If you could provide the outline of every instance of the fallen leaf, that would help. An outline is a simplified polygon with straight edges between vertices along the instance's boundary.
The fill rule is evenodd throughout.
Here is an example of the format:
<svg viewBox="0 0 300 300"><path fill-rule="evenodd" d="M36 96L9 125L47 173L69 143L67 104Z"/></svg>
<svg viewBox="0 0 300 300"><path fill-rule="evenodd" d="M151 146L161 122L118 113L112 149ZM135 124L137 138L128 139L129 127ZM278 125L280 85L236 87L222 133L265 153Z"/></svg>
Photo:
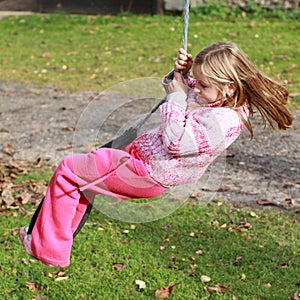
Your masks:
<svg viewBox="0 0 300 300"><path fill-rule="evenodd" d="M233 265L237 265L243 258L243 256L239 256L237 257L236 257L234 262Z"/></svg>
<svg viewBox="0 0 300 300"><path fill-rule="evenodd" d="M297 291L294 295L294 296L293 300L300 300L300 293Z"/></svg>
<svg viewBox="0 0 300 300"><path fill-rule="evenodd" d="M154 61L156 62L160 62L161 60L165 58L165 56L161 55L163 56L160 56L156 57Z"/></svg>
<svg viewBox="0 0 300 300"><path fill-rule="evenodd" d="M295 202L293 199L289 198L285 199L283 203L283 207L287 208L290 207L294 206Z"/></svg>
<svg viewBox="0 0 300 300"><path fill-rule="evenodd" d="M27 259L23 258L22 257L22 261L25 265L29 265L29 263Z"/></svg>
<svg viewBox="0 0 300 300"><path fill-rule="evenodd" d="M24 205L30 202L31 197L31 193L28 192L28 191L24 191L20 193L18 197L21 201L22 205Z"/></svg>
<svg viewBox="0 0 300 300"><path fill-rule="evenodd" d="M124 263L116 262L118 263L114 263L112 264L113 268L117 270L118 271L122 270L125 266L125 264Z"/></svg>
<svg viewBox="0 0 300 300"><path fill-rule="evenodd" d="M288 73L292 71L297 68L297 65L296 64L292 64L292 65L284 70L285 73Z"/></svg>
<svg viewBox="0 0 300 300"><path fill-rule="evenodd" d="M47 187L47 183L44 181L40 180L36 181L37 180L31 180L31 187L32 191L33 191L38 194L44 195L46 193Z"/></svg>
<svg viewBox="0 0 300 300"><path fill-rule="evenodd" d="M191 199L195 201L200 201L202 199L203 193L201 192L197 192L199 193L193 193L188 197Z"/></svg>
<svg viewBox="0 0 300 300"><path fill-rule="evenodd" d="M31 291L40 291L43 289L36 283L26 282L25 284L27 288Z"/></svg>
<svg viewBox="0 0 300 300"><path fill-rule="evenodd" d="M46 274L45 272L46 277L53 278L53 274L52 273L47 271Z"/></svg>
<svg viewBox="0 0 300 300"><path fill-rule="evenodd" d="M75 131L76 129L76 127L74 126L70 126L63 128L63 130L68 131Z"/></svg>
<svg viewBox="0 0 300 300"><path fill-rule="evenodd" d="M63 276L65 275L65 271L60 271L52 273L47 271L45 274L47 277L51 278L55 278L55 281L60 281L67 280L68 278L68 276Z"/></svg>
<svg viewBox="0 0 300 300"><path fill-rule="evenodd" d="M200 278L202 282L206 283L211 281L211 278L208 276L204 275L203 274Z"/></svg>
<svg viewBox="0 0 300 300"><path fill-rule="evenodd" d="M72 51L66 54L69 56L75 56L79 54L80 53L76 51Z"/></svg>
<svg viewBox="0 0 300 300"><path fill-rule="evenodd" d="M59 271L55 274L59 277L65 275L65 271Z"/></svg>
<svg viewBox="0 0 300 300"><path fill-rule="evenodd" d="M278 245L281 247L288 247L289 245L289 243L284 241L278 241Z"/></svg>
<svg viewBox="0 0 300 300"><path fill-rule="evenodd" d="M172 226L172 223L168 223L161 227L162 230L167 231L169 228L170 227Z"/></svg>
<svg viewBox="0 0 300 300"><path fill-rule="evenodd" d="M62 151L67 150L72 148L72 145L66 145L60 148L55 149L58 151Z"/></svg>
<svg viewBox="0 0 300 300"><path fill-rule="evenodd" d="M63 281L69 280L67 279L70 277L66 276L64 277L59 277L55 279L56 282Z"/></svg>
<svg viewBox="0 0 300 300"><path fill-rule="evenodd" d="M225 286L221 285L216 285L212 286L205 286L204 289L208 292L216 292L223 293L227 291L229 289Z"/></svg>
<svg viewBox="0 0 300 300"><path fill-rule="evenodd" d="M251 211L250 214L251 217L259 218L259 217L255 212Z"/></svg>
<svg viewBox="0 0 300 300"><path fill-rule="evenodd" d="M14 156L15 152L15 150L12 144L7 144L4 148L4 152L9 155L12 156Z"/></svg>
<svg viewBox="0 0 300 300"><path fill-rule="evenodd" d="M45 162L43 157L38 157L35 163L34 164L34 168L40 168L44 166L44 162Z"/></svg>
<svg viewBox="0 0 300 300"><path fill-rule="evenodd" d="M144 281L140 280L135 280L135 284L137 285L139 289L146 289L146 283Z"/></svg>
<svg viewBox="0 0 300 300"><path fill-rule="evenodd" d="M2 192L1 196L3 201L4 201L7 207L11 206L15 201L13 194L13 189L12 189L14 185L10 182L9 183L5 183L1 186Z"/></svg>
<svg viewBox="0 0 300 300"><path fill-rule="evenodd" d="M141 207L147 209L151 209L152 207L152 205L148 204L145 204L141 205Z"/></svg>
<svg viewBox="0 0 300 300"><path fill-rule="evenodd" d="M45 50L42 54L42 58L49 58L52 56L46 51Z"/></svg>
<svg viewBox="0 0 300 300"><path fill-rule="evenodd" d="M263 206L276 206L276 203L273 202L266 199L261 199L257 201L257 204Z"/></svg>
<svg viewBox="0 0 300 300"><path fill-rule="evenodd" d="M219 192L226 192L230 190L230 187L226 186L222 186L216 191Z"/></svg>
<svg viewBox="0 0 300 300"><path fill-rule="evenodd" d="M157 298L165 299L170 297L174 288L176 285L177 284L172 284L169 287L165 288L161 288L157 290L156 289L155 296Z"/></svg>

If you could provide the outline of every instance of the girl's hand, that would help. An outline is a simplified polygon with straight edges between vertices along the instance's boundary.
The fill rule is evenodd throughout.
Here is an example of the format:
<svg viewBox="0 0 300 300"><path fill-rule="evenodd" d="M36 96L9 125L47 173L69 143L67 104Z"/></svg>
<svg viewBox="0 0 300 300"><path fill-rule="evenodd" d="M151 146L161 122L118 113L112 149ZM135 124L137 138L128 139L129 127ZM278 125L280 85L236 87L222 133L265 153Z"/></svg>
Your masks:
<svg viewBox="0 0 300 300"><path fill-rule="evenodd" d="M183 75L185 75L189 72L191 68L193 63L193 59L191 54L189 54L182 48L181 47L178 51L179 54L178 55L175 62L174 69L175 72L182 72Z"/></svg>

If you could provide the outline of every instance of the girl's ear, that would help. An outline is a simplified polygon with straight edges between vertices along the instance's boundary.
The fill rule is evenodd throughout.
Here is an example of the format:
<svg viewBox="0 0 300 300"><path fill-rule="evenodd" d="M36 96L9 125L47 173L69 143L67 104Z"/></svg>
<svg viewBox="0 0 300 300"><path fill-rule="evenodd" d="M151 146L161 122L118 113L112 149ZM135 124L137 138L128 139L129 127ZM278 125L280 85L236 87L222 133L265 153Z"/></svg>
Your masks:
<svg viewBox="0 0 300 300"><path fill-rule="evenodd" d="M236 86L234 82L231 82L227 84L225 89L227 96L228 94L231 98L233 96L236 90Z"/></svg>

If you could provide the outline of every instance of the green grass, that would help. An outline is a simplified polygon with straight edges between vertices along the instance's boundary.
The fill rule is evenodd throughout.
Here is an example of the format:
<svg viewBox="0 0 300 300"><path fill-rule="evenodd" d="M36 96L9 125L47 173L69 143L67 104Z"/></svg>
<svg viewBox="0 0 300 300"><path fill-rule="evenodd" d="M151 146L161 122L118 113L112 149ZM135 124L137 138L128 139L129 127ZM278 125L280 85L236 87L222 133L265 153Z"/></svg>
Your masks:
<svg viewBox="0 0 300 300"><path fill-rule="evenodd" d="M39 168L35 170L30 170L29 173L19 174L18 174L16 178L11 181L15 184L23 184L27 182L34 181L48 181L51 176L53 173L53 168L43 168L41 169Z"/></svg>
<svg viewBox="0 0 300 300"><path fill-rule="evenodd" d="M260 299L281 300L293 296L299 288L300 281L299 272L300 265L299 244L299 216L274 210L262 210L254 212L249 210L237 210L227 206L219 206L215 204L197 206L187 203L171 215L161 220L149 223L133 225L112 220L94 209L87 224L75 239L70 267L59 274L60 269L48 267L28 257L23 250L16 234L17 228L29 222L29 217L1 217L0 242L1 251L0 266L2 299L80 299L84 298L93 299L155 299L155 290L176 283L170 299L233 299L233 295L241 299ZM204 286L222 285L228 289L223 293L210 293L204 290ZM146 289L139 290L134 280L143 280L146 284ZM202 275L210 276L211 282L204 284L201 280ZM113 263L122 263L124 268L118 271L113 267ZM67 280L56 281L57 277L67 277ZM202 250L203 254L197 254L197 250ZM161 246L166 247L162 251Z"/></svg>
<svg viewBox="0 0 300 300"><path fill-rule="evenodd" d="M205 299L229 299L276 300L290 299L300 288L300 279L299 275L300 261L299 245L300 231L299 225L300 219L299 213L270 209L253 210L247 209L239 209L217 202L203 203L198 205L187 202L174 212L159 220L147 223L132 224L111 219L94 207L86 225L74 240L70 266L66 269L54 268L45 265L26 254L18 238L18 231L21 226L28 225L33 211L33 201L16 209L0 210L0 250L2 254L0 258L0 290L2 299L81 299L85 297L89 299L155 299L155 291L176 284L169 298L178 300ZM31 164L24 165L19 171L14 171L11 180L20 187L23 183L23 191L37 198L37 194L30 189L32 182L40 186L50 179L51 169L47 167L30 170ZM207 292L205 287L225 286L223 293ZM1 175L6 173L5 182L9 182L9 165L2 165ZM146 283L146 289L139 289L134 281L141 280ZM200 281L203 275L210 277L212 281L205 283ZM120 271L114 266L118 262Z"/></svg>
<svg viewBox="0 0 300 300"><path fill-rule="evenodd" d="M24 82L40 86L53 86L59 89L72 91L81 90L94 90L101 91L121 81L142 77L161 77L172 68L178 49L182 43L183 22L181 16L136 16L132 15L116 16L57 15L38 14L28 16L4 18L0 20L1 38L0 42L1 58L1 71L0 80ZM201 15L191 13L189 25L189 51L194 55L210 43L220 40L230 40L237 43L264 72L277 79L286 82L291 93L299 94L300 85L299 72L300 57L299 52L299 23L297 19L289 18L273 19L261 17L257 19L250 17L243 19L240 15L224 17L205 18Z"/></svg>
<svg viewBox="0 0 300 300"><path fill-rule="evenodd" d="M29 224L29 213L33 207L29 205L16 210L1 211L0 228L0 290L2 299L138 299L155 299L155 290L176 283L170 299L229 299L274 300L293 299L295 293L300 290L299 215L272 209L255 211L234 209L229 206L186 204L167 217L150 223L132 225L110 219L95 209L83 230L75 239L70 267L64 270L48 267L26 255L21 246L17 234L19 227ZM21 82L41 87L52 86L58 89L69 91L96 90L101 91L121 81L141 77L161 77L171 68L182 38L182 18L178 16L107 16L37 15L22 17L8 17L0 20L0 65L1 71L0 80ZM230 40L236 42L261 69L269 75L286 82L291 93L298 94L300 89L299 21L294 18L241 17L225 10L218 11L213 7L214 17L205 17L196 11L190 15L189 38L189 51L195 55L202 47L219 40ZM19 185L50 178L49 171L35 171L18 176L13 183ZM204 286L213 286L218 284L227 287L225 293L210 293L204 290ZM144 280L147 288L139 290L134 280ZM300 107L299 96L292 98L294 107ZM201 275L209 276L212 280L206 284L201 281ZM118 271L112 265L118 262L125 268Z"/></svg>

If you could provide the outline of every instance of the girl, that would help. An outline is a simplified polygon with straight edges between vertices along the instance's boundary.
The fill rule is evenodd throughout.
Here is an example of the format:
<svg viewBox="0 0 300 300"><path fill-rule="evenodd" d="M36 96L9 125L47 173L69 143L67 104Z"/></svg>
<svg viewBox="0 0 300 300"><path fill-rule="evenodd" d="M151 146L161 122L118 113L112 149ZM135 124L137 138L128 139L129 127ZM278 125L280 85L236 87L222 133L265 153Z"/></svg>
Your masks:
<svg viewBox="0 0 300 300"><path fill-rule="evenodd" d="M288 92L282 85L265 76L255 67L234 43L218 42L204 49L194 58L184 50L180 48L173 70L162 80L167 94L167 101L160 107L161 125L157 128L143 133L124 149L101 148L88 154L79 154L65 157L56 170L51 180L36 222L30 235L26 227L20 228L20 238L27 253L47 264L54 266L67 267L70 262L70 255L73 242L73 234L76 230L89 203L96 194L101 194L121 198L149 198L162 194L170 186L192 182L200 178L215 158L226 149L239 135L245 126L253 137L253 133L249 119L256 108L265 120L274 128L285 129L291 126L292 116L284 106L288 99ZM189 73L192 68L193 79Z"/></svg>

